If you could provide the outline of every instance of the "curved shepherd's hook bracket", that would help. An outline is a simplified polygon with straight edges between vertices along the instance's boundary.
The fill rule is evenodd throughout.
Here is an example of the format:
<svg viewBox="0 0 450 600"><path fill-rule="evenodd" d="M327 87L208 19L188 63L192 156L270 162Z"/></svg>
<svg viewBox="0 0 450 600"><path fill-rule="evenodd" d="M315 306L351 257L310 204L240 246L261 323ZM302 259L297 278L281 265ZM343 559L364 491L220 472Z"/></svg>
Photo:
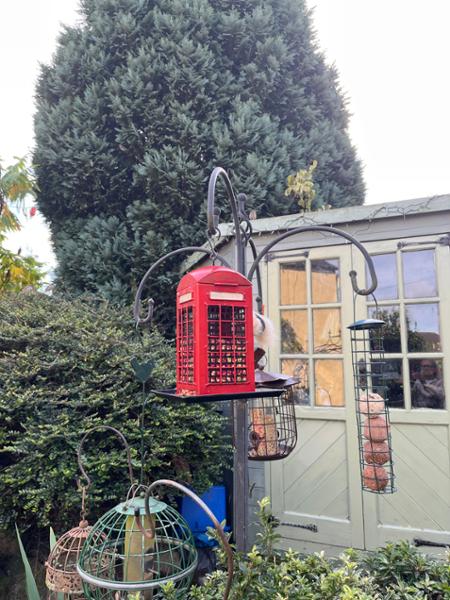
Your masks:
<svg viewBox="0 0 450 600"><path fill-rule="evenodd" d="M236 196L234 192L228 175L224 169L220 167L216 167L211 174L208 185L207 206L207 214L208 234L212 236L217 233L218 217L219 213L215 205L215 190L217 181L220 176L223 179L227 193L231 208L236 238L236 247L237 251L236 270L245 276L244 270L245 264L245 255L246 233L241 230L241 218L244 217L240 209L240 204L239 200Z"/></svg>
<svg viewBox="0 0 450 600"><path fill-rule="evenodd" d="M248 219L244 212L245 195L241 194L235 195L228 175L224 169L220 167L216 167L211 174L208 185L207 208L207 213L208 235L214 235L217 231L219 211L215 205L215 190L218 178L221 177L224 181L231 208L236 238L237 258L237 270L244 275L245 255L245 248L248 242L250 246L254 260L257 258L256 248L251 236L251 227ZM257 279L257 292L256 301L258 313L262 313L262 286L259 268L258 266L256 271ZM243 231L242 225L247 226Z"/></svg>
<svg viewBox="0 0 450 600"><path fill-rule="evenodd" d="M146 316L142 318L141 315L141 301L144 288L154 270L162 264L165 260L173 257L179 254L186 253L201 252L205 254L211 255L211 251L202 247L190 246L175 250L165 255L156 261L147 271L140 282L135 298L133 309L133 314L136 326L151 325L154 312L154 300L149 298L149 308ZM217 254L214 254L214 258L220 261L224 265L231 268L228 262L224 258Z"/></svg>
<svg viewBox="0 0 450 600"><path fill-rule="evenodd" d="M227 567L228 573L226 586L223 598L223 600L227 600L230 594L234 571L234 563L232 550L225 533L221 525L213 513L203 500L188 488L181 484L175 481L162 479L154 482L148 487L145 497L145 509L147 517L151 517L150 505L149 501L152 491L158 486L165 486L172 487L182 492L194 501L207 515L211 520L220 538L227 556ZM145 530L140 521L136 521L138 527L145 536L151 539L154 535L154 530Z"/></svg>
<svg viewBox="0 0 450 600"><path fill-rule="evenodd" d="M101 429L111 431L119 437L123 444L125 448L127 456L128 468L129 476L132 487L134 484L134 478L132 466L131 461L131 457L130 448L126 439L122 433L114 427L106 425L98 425L87 431L84 435L78 447L77 452L77 456L79 468L83 476L87 482L86 489L91 485L91 481L89 477L86 472L82 463L82 458L83 446L88 436L92 433Z"/></svg>
<svg viewBox="0 0 450 600"><path fill-rule="evenodd" d="M371 285L367 288L360 289L357 284L357 273L353 269L349 274L354 292L359 295L367 296L373 293L377 286L377 278L373 261L367 251L362 244L351 235L344 231L327 226L312 225L308 225L291 230L280 235L267 245L263 249L258 255L248 273L247 277L251 281L255 273L259 268L259 264L263 257L279 242L293 235L300 234L305 232L316 231L331 233L344 238L351 242L360 250L364 257L368 266L371 278Z"/></svg>
<svg viewBox="0 0 450 600"><path fill-rule="evenodd" d="M207 206L207 223L209 236L216 234L218 222L217 221L219 214L215 206L215 188L219 175L224 181L228 197L230 201L234 225L236 230L236 236L240 231L240 223L238 202L233 190L231 182L225 170L220 167L215 167L210 176L208 185Z"/></svg>

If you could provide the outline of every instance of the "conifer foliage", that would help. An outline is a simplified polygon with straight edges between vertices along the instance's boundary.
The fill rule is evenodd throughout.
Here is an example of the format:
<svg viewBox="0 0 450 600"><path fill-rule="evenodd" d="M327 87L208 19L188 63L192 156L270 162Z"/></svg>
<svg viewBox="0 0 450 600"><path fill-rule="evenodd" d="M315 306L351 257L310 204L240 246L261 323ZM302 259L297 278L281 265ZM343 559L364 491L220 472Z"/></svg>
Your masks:
<svg viewBox="0 0 450 600"><path fill-rule="evenodd" d="M34 161L37 166L40 209L50 222L59 264L59 278L70 290L97 292L117 301L127 301L144 270L165 251L204 240L204 203L207 179L214 166L220 165L230 172L236 190L248 194L248 202L262 217L298 211L295 200L283 195L287 176L317 160L315 208L325 203L334 206L362 204L364 193L361 168L347 134L348 115L334 69L327 66L317 47L304 0L82 0L80 25L63 31L52 65L43 67L37 88L36 147ZM159 293L172 293L170 271L159 273L156 286Z"/></svg>

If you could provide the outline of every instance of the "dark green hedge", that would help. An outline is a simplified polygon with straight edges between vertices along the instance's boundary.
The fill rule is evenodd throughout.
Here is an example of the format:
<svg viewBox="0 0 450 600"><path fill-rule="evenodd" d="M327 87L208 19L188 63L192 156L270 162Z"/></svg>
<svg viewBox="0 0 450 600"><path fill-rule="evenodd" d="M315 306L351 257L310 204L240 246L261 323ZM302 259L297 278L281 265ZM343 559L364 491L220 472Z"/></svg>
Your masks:
<svg viewBox="0 0 450 600"><path fill-rule="evenodd" d="M78 472L76 449L84 431L98 424L112 425L122 431L131 445L135 474L139 475L141 385L136 379L129 360L135 357L141 361L152 359L155 366L147 388L166 386L174 380L174 349L156 333L139 338L130 317L132 311L120 309L104 302L83 299L71 300L34 293L0 297L0 525L5 528L17 521L22 528L52 525L58 532L77 523L80 501L76 483ZM145 412L145 482L161 475L190 481L200 491L218 479L229 454L223 418L212 409L197 405L171 404L149 395ZM100 432L93 435L86 446L86 468L93 482L90 494L90 520L122 498L129 486L124 450L112 434Z"/></svg>

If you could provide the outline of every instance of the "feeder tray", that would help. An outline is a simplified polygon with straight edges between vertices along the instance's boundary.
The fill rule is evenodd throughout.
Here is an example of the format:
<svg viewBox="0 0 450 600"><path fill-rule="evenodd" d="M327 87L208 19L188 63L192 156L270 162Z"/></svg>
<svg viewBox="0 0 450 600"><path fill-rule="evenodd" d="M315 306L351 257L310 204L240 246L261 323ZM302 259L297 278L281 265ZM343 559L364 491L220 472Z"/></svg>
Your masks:
<svg viewBox="0 0 450 600"><path fill-rule="evenodd" d="M395 493L392 452L390 419L384 372L383 321L376 319L367 319L358 321L348 327L351 333L352 362L353 368L356 409L362 490L379 494Z"/></svg>
<svg viewBox="0 0 450 600"><path fill-rule="evenodd" d="M258 390L251 392L240 392L221 394L186 395L181 395L176 393L176 389L160 390L150 390L156 395L171 400L175 400L190 403L200 403L217 402L237 400L249 400L261 397L272 397L281 395L284 390L275 388L259 388Z"/></svg>

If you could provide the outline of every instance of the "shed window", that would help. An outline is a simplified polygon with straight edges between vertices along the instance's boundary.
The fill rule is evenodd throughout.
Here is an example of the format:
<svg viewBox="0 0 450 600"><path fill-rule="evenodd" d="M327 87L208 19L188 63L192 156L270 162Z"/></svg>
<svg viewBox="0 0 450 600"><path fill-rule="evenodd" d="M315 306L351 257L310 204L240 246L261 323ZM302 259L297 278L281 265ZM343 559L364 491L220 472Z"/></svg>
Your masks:
<svg viewBox="0 0 450 600"><path fill-rule="evenodd" d="M443 380L443 359L440 326L440 305L437 286L434 248L416 251L399 250L395 253L373 256L380 287L375 291L379 304L377 308L373 302L369 304L368 313L371 318L377 316L386 322L384 344L386 354L385 373L387 390L386 394L390 405L394 408L419 409L445 409L445 398Z"/></svg>
<svg viewBox="0 0 450 600"><path fill-rule="evenodd" d="M306 272L305 261L298 261L300 262L284 263L280 265L280 301L282 305L307 304L306 288Z"/></svg>
<svg viewBox="0 0 450 600"><path fill-rule="evenodd" d="M283 373L298 376L301 380L301 387L296 399L299 404L319 406L341 407L345 405L343 366L340 273L340 262L338 258L316 259L311 260L308 258L280 264L280 318L281 330L280 351L280 366Z"/></svg>
<svg viewBox="0 0 450 600"><path fill-rule="evenodd" d="M311 267L312 293L312 300L313 304L333 303L340 301L340 275L339 260L335 259L328 259L326 260L311 260Z"/></svg>
<svg viewBox="0 0 450 600"><path fill-rule="evenodd" d="M397 299L398 295L397 266L395 253L391 253L389 254L375 255L372 257L376 270L378 281L378 285L376 291L376 296L378 300Z"/></svg>
<svg viewBox="0 0 450 600"><path fill-rule="evenodd" d="M403 253L402 258L403 266L404 294L405 298L414 298L433 297L437 295L436 274L435 267L434 250L422 250L420 251L408 251Z"/></svg>

